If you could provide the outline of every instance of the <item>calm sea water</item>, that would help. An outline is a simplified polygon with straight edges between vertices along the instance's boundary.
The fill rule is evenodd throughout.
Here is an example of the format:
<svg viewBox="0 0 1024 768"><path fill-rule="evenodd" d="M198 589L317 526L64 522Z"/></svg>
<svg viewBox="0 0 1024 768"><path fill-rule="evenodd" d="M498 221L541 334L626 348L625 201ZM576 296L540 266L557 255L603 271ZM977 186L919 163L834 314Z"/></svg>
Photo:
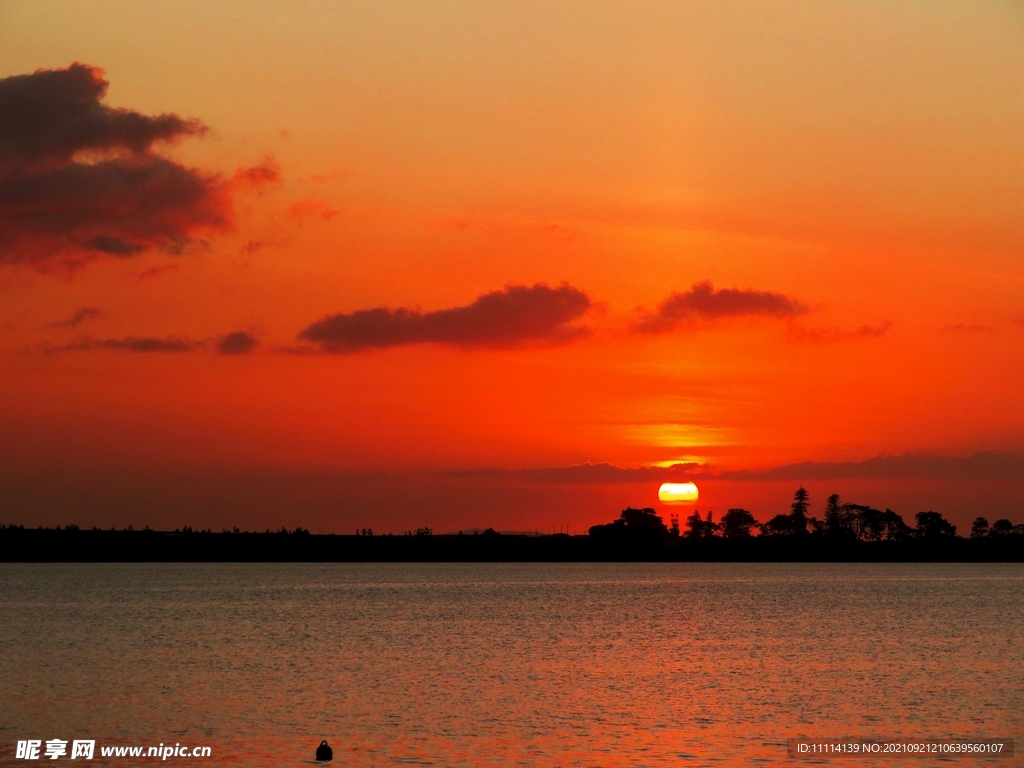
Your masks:
<svg viewBox="0 0 1024 768"><path fill-rule="evenodd" d="M213 758L168 758L168 763L273 766L309 763L321 738L333 745L336 763L348 766L428 765L455 766L811 765L786 757L786 738L1013 736L1024 736L1024 567L1015 565L609 564L19 565L0 566L0 762L11 765L17 739L96 739L98 744L208 744ZM886 765L997 764L980 758L937 761L914 759L874 761ZM157 760L101 759L98 748L93 764L129 765Z"/></svg>

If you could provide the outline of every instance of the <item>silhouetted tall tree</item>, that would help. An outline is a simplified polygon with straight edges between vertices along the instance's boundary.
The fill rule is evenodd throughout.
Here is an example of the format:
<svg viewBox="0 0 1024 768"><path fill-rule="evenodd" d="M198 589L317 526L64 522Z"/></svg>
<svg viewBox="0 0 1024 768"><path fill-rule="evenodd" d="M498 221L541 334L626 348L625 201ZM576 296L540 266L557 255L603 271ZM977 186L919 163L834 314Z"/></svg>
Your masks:
<svg viewBox="0 0 1024 768"><path fill-rule="evenodd" d="M793 501L791 505L790 522L791 533L796 534L806 533L808 520L807 517L807 511L810 507L809 498L809 493L801 486L794 494Z"/></svg>
<svg viewBox="0 0 1024 768"><path fill-rule="evenodd" d="M850 515L847 506L840 503L840 495L833 494L827 498L824 513L824 533L830 537L835 538L849 539L854 538L854 533L850 524Z"/></svg>
<svg viewBox="0 0 1024 768"><path fill-rule="evenodd" d="M989 534L989 525L988 521L985 517L979 516L972 523L970 535L970 538L974 539L983 538Z"/></svg>

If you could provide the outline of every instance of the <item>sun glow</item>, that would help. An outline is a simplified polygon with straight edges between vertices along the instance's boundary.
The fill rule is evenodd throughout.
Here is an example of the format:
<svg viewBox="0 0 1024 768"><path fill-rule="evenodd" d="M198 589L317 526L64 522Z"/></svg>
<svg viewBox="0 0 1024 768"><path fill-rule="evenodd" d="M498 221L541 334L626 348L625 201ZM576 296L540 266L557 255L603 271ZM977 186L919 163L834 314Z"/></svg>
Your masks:
<svg viewBox="0 0 1024 768"><path fill-rule="evenodd" d="M696 485L690 481L685 483L664 483L659 487L658 496L660 501L667 504L687 504L695 502L698 498L698 490Z"/></svg>

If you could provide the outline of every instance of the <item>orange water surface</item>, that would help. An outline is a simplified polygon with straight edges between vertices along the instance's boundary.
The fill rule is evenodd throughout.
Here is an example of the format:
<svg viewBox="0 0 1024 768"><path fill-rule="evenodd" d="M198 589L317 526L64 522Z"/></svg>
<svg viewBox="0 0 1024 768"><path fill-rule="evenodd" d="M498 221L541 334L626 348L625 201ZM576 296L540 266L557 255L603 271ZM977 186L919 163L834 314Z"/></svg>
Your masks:
<svg viewBox="0 0 1024 768"><path fill-rule="evenodd" d="M863 564L255 564L1 565L0 575L0 764L27 764L13 757L17 739L97 739L96 765L156 764L157 759L101 759L99 745L210 745L211 758L168 758L167 764L274 766L310 763L322 738L333 746L336 765L540 766L771 765L813 764L787 756L786 739L889 739L1022 736L1024 718L1024 565ZM862 763L890 765L1021 764L1013 757L999 760L906 758ZM862 765L849 757L817 764Z"/></svg>

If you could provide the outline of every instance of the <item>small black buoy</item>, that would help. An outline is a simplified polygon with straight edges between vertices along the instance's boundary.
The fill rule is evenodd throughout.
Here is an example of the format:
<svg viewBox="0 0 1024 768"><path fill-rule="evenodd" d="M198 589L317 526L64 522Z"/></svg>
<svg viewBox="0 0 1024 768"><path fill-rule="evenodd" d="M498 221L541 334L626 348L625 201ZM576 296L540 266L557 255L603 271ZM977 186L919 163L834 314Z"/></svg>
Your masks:
<svg viewBox="0 0 1024 768"><path fill-rule="evenodd" d="M333 758L333 752L326 740L323 740L316 750L316 761L331 761Z"/></svg>

